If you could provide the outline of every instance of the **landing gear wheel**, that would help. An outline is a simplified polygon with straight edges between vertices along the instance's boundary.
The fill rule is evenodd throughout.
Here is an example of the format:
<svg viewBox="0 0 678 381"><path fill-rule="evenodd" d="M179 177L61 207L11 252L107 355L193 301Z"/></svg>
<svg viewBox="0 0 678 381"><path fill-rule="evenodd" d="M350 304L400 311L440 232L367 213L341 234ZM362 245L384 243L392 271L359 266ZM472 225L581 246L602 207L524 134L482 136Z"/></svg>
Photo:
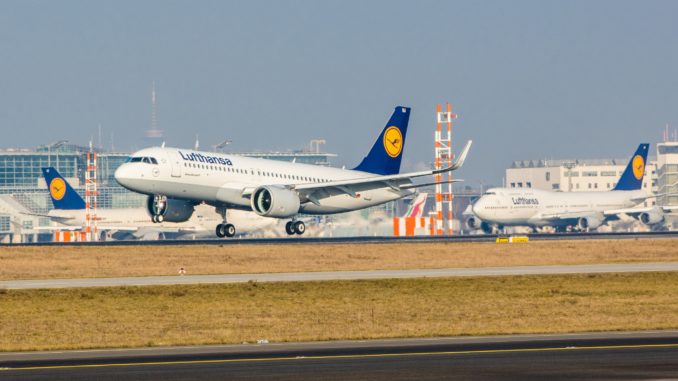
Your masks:
<svg viewBox="0 0 678 381"><path fill-rule="evenodd" d="M222 226L224 226L225 236L228 237L232 237L236 234L236 230L234 225L232 224L226 224Z"/></svg>
<svg viewBox="0 0 678 381"><path fill-rule="evenodd" d="M290 235L294 235L296 232L294 227L294 223L291 221L290 221L286 223L285 228L287 234Z"/></svg>
<svg viewBox="0 0 678 381"><path fill-rule="evenodd" d="M302 221L298 221L294 223L294 230L298 235L302 235L305 231L305 225Z"/></svg>
<svg viewBox="0 0 678 381"><path fill-rule="evenodd" d="M226 236L226 230L224 224L218 224L216 227L216 233L217 237L222 238Z"/></svg>
<svg viewBox="0 0 678 381"><path fill-rule="evenodd" d="M163 215L157 215L156 218L157 223L161 223L165 220L164 219Z"/></svg>

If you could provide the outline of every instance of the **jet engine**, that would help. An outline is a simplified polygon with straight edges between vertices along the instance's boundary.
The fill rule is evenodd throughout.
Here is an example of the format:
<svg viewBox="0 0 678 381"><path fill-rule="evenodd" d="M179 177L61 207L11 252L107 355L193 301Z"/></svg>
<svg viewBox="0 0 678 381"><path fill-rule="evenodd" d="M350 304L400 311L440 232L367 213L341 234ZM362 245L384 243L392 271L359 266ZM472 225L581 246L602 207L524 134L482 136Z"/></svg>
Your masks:
<svg viewBox="0 0 678 381"><path fill-rule="evenodd" d="M147 204L147 209L149 213L154 219L154 221L159 222L165 221L170 222L183 222L189 220L194 211L194 204L188 201L168 198L166 196L152 195L148 197Z"/></svg>
<svg viewBox="0 0 678 381"><path fill-rule="evenodd" d="M577 226L579 230L584 231L588 229L595 229L602 225L603 223L603 219L599 217L595 216L589 216L587 217L582 217L578 219Z"/></svg>
<svg viewBox="0 0 678 381"><path fill-rule="evenodd" d="M481 226L483 222L482 220L474 216L472 216L466 219L466 226L470 229L481 229Z"/></svg>
<svg viewBox="0 0 678 381"><path fill-rule="evenodd" d="M479 229L486 234L494 234L496 229L495 227L488 223L475 216L470 216L466 221L466 226L470 229L476 230Z"/></svg>
<svg viewBox="0 0 678 381"><path fill-rule="evenodd" d="M254 191L251 198L251 207L254 212L261 216L280 218L287 218L292 217L298 214L300 207L300 202L299 197L296 192L286 188L273 186L261 186Z"/></svg>
<svg viewBox="0 0 678 381"><path fill-rule="evenodd" d="M664 217L663 213L657 210L651 210L653 211L645 212L641 213L638 217L638 218L643 224L648 225L654 225L660 223L664 221Z"/></svg>

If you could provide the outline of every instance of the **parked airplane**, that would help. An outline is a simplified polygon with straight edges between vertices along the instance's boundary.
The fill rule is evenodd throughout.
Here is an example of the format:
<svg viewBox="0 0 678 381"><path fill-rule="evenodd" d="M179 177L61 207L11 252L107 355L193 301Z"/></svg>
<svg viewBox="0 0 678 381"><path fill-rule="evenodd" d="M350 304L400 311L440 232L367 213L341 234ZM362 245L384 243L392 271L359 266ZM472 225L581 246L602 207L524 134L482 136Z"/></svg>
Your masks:
<svg viewBox="0 0 678 381"><path fill-rule="evenodd" d="M133 191L149 195L148 207L154 221L183 221L191 217L195 203L204 202L214 206L224 221L216 226L217 237L232 236L236 233L235 226L227 221L226 209L251 210L261 216L292 220L286 223L286 234L304 234L305 224L296 217L301 213L312 214L331 214L363 209L412 195L416 187L431 184L414 185L411 179L455 170L461 167L471 145L470 140L453 165L446 169L399 174L410 112L410 108L398 106L368 154L358 166L351 170L333 168L290 162L286 162L173 148L157 147L144 149L133 154L128 161L116 170L115 179L123 186Z"/></svg>
<svg viewBox="0 0 678 381"><path fill-rule="evenodd" d="M410 217L418 218L423 217L424 210L428 195L428 193L419 193L411 202L407 211L404 216L405 218Z"/></svg>
<svg viewBox="0 0 678 381"><path fill-rule="evenodd" d="M211 235L212 225L221 221L221 217L210 207L198 206L196 212L188 219L182 223L155 224L150 221L148 211L144 208L133 208L97 209L96 217L98 229L104 232L109 232L113 238L124 238L130 235L136 238L156 238L160 235L174 234L180 236L204 236ZM55 168L49 167L42 170L54 208L44 216L65 226L57 228L75 230L84 229L86 216L85 201L58 172ZM237 210L229 212L231 218L240 222L243 227L242 233L249 233L257 230L275 227L274 221L260 217L252 213Z"/></svg>
<svg viewBox="0 0 678 381"><path fill-rule="evenodd" d="M649 144L640 144L613 190L601 192L558 192L526 188L493 188L488 190L472 206L472 215L467 220L467 225L472 228L480 228L487 232L492 232L507 226L526 226L534 228L549 226L555 227L559 231L563 231L568 227L574 227L579 230L595 229L608 221L617 219L620 214L630 215L647 224L653 224L663 220L663 211L660 207L636 208L640 203L654 197L641 190Z"/></svg>

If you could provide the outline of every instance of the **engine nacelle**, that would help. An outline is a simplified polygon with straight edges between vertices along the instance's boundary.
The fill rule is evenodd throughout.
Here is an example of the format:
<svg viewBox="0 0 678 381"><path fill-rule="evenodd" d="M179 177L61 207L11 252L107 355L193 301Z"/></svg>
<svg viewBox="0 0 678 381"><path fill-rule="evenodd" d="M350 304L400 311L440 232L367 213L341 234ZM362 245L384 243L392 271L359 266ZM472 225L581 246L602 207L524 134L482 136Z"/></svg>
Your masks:
<svg viewBox="0 0 678 381"><path fill-rule="evenodd" d="M591 216L587 217L582 217L578 219L577 225L578 229L583 231L589 229L595 229L602 225L603 223L603 219L595 216Z"/></svg>
<svg viewBox="0 0 678 381"><path fill-rule="evenodd" d="M190 219L194 211L194 204L190 202L182 200L168 198L164 196L149 196L147 202L147 210L151 216L158 215L162 215L164 221L171 222L184 222Z"/></svg>
<svg viewBox="0 0 678 381"><path fill-rule="evenodd" d="M280 218L287 218L292 217L298 214L300 207L300 202L299 197L296 192L286 188L271 186L261 186L254 191L251 197L251 207L254 212L261 216Z"/></svg>
<svg viewBox="0 0 678 381"><path fill-rule="evenodd" d="M664 221L664 217L663 213L656 211L652 211L648 212L644 212L640 214L638 218L643 224L648 225L652 225L660 223Z"/></svg>
<svg viewBox="0 0 678 381"><path fill-rule="evenodd" d="M482 220L476 216L470 216L466 221L466 225L469 229L476 230L480 229L483 233L488 234L493 234L495 231L495 227L488 223Z"/></svg>
<svg viewBox="0 0 678 381"><path fill-rule="evenodd" d="M482 226L483 221L477 217L473 216L470 217L466 219L466 226L470 229L481 229L481 224Z"/></svg>

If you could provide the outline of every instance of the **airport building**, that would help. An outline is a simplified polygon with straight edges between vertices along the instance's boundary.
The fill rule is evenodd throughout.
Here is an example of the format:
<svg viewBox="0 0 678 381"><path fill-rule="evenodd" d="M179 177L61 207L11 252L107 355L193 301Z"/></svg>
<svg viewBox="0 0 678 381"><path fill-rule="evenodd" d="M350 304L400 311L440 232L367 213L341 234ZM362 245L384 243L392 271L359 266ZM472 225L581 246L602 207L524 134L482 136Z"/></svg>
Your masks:
<svg viewBox="0 0 678 381"><path fill-rule="evenodd" d="M669 207L678 208L678 142L675 141L671 142L665 142L657 144L657 205L664 207ZM678 229L678 216L674 215L668 215L666 223L670 229Z"/></svg>
<svg viewBox="0 0 678 381"><path fill-rule="evenodd" d="M52 239L52 231L43 228L53 226L49 218L36 216L31 214L46 214L53 207L40 168L54 166L80 194L84 196L84 186L86 167L86 154L89 148L60 141L33 149L17 148L0 149L0 243L46 241ZM107 152L97 149L98 208L126 208L145 207L146 196L129 191L118 185L114 178L115 171L128 157L130 153L124 152ZM285 152L264 152L240 153L239 155L320 165L329 165L329 161L335 154L313 151L300 150Z"/></svg>

